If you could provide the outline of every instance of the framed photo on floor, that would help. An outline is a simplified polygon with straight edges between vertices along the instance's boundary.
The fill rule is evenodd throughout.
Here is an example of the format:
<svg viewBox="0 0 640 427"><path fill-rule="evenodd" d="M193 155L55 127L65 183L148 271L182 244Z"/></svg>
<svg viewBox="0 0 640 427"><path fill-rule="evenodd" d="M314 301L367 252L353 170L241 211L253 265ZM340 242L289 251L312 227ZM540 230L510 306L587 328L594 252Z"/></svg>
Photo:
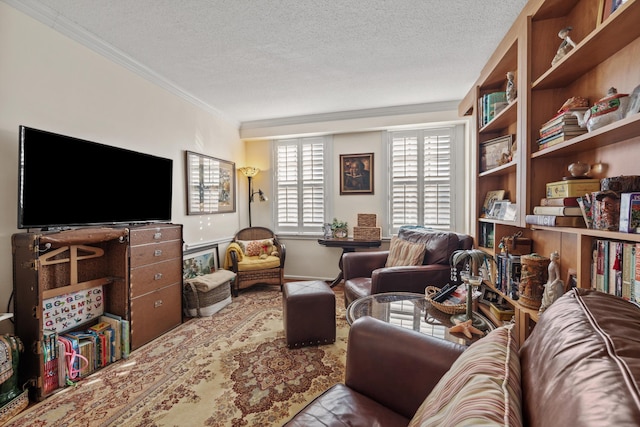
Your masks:
<svg viewBox="0 0 640 427"><path fill-rule="evenodd" d="M364 154L348 154L340 155L340 195L359 194L374 194L374 188L373 180L374 176L374 153L368 153Z"/></svg>

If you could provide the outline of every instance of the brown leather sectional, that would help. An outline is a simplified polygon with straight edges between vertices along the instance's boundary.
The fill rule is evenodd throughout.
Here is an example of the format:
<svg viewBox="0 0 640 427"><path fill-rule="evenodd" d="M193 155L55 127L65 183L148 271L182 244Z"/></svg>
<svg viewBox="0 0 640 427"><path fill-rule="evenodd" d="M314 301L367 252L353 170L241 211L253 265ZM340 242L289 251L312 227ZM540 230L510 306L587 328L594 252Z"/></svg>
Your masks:
<svg viewBox="0 0 640 427"><path fill-rule="evenodd" d="M541 315L539 322L519 352L522 375L522 405L523 425L537 427L569 427L640 426L640 307L611 295L583 289L578 289L563 296ZM426 396L465 348L458 345L382 322L369 317L363 317L352 324L348 344L345 383L331 387L300 411L287 426L406 426Z"/></svg>

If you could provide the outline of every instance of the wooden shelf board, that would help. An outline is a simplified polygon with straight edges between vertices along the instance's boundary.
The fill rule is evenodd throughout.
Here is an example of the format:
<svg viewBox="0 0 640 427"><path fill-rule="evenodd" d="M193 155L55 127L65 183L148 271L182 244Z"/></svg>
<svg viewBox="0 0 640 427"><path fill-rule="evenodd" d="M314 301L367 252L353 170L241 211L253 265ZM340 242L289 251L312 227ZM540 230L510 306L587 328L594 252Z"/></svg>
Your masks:
<svg viewBox="0 0 640 427"><path fill-rule="evenodd" d="M619 51L640 36L640 0L629 0L624 4L600 26L591 33L563 58L532 83L532 90L538 90L560 88L567 86L581 76Z"/></svg>
<svg viewBox="0 0 640 427"><path fill-rule="evenodd" d="M93 288L99 286L106 285L111 283L115 280L109 277L105 277L75 284L47 290L42 290L43 299L53 298L58 296L80 291Z"/></svg>
<svg viewBox="0 0 640 427"><path fill-rule="evenodd" d="M529 225L529 228L535 230L547 230L562 233L573 234L580 237L583 236L608 239L611 240L621 240L635 242L640 242L640 234L624 233L614 231L569 227L559 227L537 226Z"/></svg>
<svg viewBox="0 0 640 427"><path fill-rule="evenodd" d="M478 177L497 176L516 172L516 161L512 160L511 162L505 164L489 170L480 173Z"/></svg>

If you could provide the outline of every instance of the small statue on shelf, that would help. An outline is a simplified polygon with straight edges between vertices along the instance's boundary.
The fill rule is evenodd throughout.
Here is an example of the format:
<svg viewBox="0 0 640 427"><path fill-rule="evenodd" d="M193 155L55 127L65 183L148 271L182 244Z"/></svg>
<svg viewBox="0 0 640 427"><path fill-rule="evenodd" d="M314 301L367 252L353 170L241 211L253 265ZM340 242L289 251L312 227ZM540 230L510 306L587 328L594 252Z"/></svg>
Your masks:
<svg viewBox="0 0 640 427"><path fill-rule="evenodd" d="M560 30L557 36L563 40L560 45L555 56L552 61L552 65L553 65L563 58L569 51L576 47L576 43L570 38L569 33L573 28L569 26Z"/></svg>
<svg viewBox="0 0 640 427"><path fill-rule="evenodd" d="M515 75L513 71L509 71L506 75L507 79L506 92L506 98L508 103L510 104L515 100L517 96L517 92L514 79L515 79Z"/></svg>
<svg viewBox="0 0 640 427"><path fill-rule="evenodd" d="M556 251L550 254L550 262L548 266L548 280L544 287L541 305L539 309L539 313L543 312L554 302L564 294L564 282L560 278L558 261L560 257L558 252Z"/></svg>

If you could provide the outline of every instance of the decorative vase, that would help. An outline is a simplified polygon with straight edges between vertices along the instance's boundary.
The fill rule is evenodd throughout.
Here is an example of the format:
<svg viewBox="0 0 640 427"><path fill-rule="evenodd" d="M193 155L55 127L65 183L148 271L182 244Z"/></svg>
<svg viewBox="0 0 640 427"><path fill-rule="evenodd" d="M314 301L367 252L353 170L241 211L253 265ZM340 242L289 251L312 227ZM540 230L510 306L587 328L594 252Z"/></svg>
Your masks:
<svg viewBox="0 0 640 427"><path fill-rule="evenodd" d="M550 262L549 258L533 253L533 254L521 256L521 263L522 267L521 274L521 278L519 286L519 302L522 306L533 309L538 309L540 308L544 291L544 284L546 283L548 274L548 266Z"/></svg>

